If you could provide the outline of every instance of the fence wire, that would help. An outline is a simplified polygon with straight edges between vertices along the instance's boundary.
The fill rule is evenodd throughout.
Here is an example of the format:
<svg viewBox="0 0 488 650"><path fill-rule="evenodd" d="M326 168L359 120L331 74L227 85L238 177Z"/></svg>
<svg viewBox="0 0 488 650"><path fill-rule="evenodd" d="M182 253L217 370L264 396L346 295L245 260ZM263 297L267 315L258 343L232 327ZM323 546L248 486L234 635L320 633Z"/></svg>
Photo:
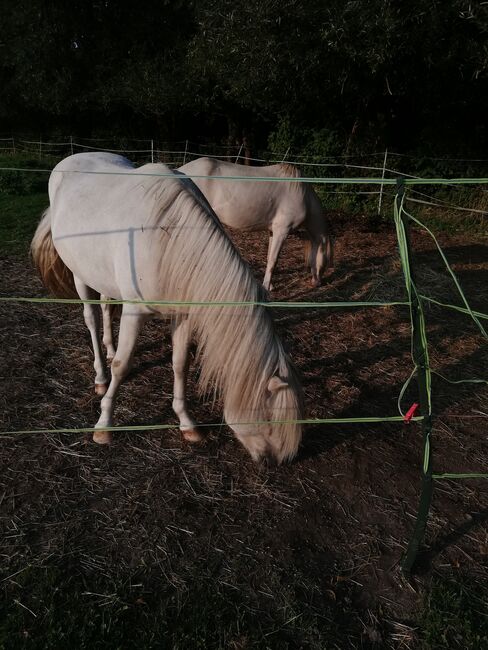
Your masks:
<svg viewBox="0 0 488 650"><path fill-rule="evenodd" d="M232 176L210 176L188 174L190 178L239 181L311 183L321 185L370 185L395 186L394 219L400 256L409 301L297 302L208 302L174 301L78 300L6 296L0 298L1 302L20 302L36 304L58 303L63 304L119 304L134 303L171 306L246 307L262 306L268 308L307 309L400 306L409 308L411 324L411 349L413 369L401 390L398 401L400 415L381 417L337 418L267 421L266 424L291 423L312 425L325 424L398 422L405 421L400 402L411 381L415 375L419 384L421 406L421 415L412 417L413 421L420 422L424 432L424 445L422 469L423 486L416 526L403 565L406 572L410 571L425 529L434 480L479 478L488 479L488 473L457 473L432 471L432 452L430 443L432 432L432 396L431 377L435 371L430 368L425 318L423 312L423 304L427 302L468 315L476 325L481 335L488 341L488 334L481 321L488 319L488 314L473 310L470 306L458 280L433 232L423 223L405 210L404 204L406 200L425 203L421 200L405 196L407 187L426 186L488 185L488 178L420 178L405 174L392 179L383 177L347 178L317 178L307 177L281 178ZM447 304L418 292L414 277L408 230L411 221L431 236L464 306ZM95 431L95 427L44 429L0 432L1 437L26 434L79 433ZM103 428L110 431L145 431L178 428L177 424L157 424L108 427ZM87 172L74 170L69 173L87 173L117 175L174 177L172 173L142 172ZM0 171L11 171L31 173L52 173L52 169L31 169L19 167L0 167ZM467 379L460 382L488 383L486 379ZM197 425L201 427L221 427L221 422ZM384 167L371 167L371 171L385 171ZM237 424L265 424L258 421ZM185 147L185 155L192 155ZM354 165L343 165L354 169Z"/></svg>

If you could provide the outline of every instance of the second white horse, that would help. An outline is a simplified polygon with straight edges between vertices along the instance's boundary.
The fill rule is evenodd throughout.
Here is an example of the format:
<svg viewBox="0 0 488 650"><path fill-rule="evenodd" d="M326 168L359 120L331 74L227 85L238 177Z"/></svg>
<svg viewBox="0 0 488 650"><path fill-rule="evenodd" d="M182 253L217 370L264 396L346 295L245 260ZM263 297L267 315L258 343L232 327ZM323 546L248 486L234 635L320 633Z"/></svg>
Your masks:
<svg viewBox="0 0 488 650"><path fill-rule="evenodd" d="M326 269L333 264L333 241L329 225L318 197L310 184L299 182L300 172L295 166L285 163L259 167L235 164L205 157L190 161L178 170L191 177L223 224L239 230L255 231L268 230L273 234L269 241L267 265L263 285L270 291L272 275L285 239L291 231L301 227L305 229L309 237L306 247L307 262L311 270L313 287L319 286ZM296 178L296 181L262 181L240 180L240 178ZM228 179L236 176L236 180Z"/></svg>

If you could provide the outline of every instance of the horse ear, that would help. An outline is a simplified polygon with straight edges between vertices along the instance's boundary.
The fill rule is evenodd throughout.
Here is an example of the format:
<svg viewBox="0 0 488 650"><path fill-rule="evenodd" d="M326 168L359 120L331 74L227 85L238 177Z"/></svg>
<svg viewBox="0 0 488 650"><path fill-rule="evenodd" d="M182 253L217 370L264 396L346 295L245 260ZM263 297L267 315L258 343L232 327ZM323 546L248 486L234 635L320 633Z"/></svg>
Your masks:
<svg viewBox="0 0 488 650"><path fill-rule="evenodd" d="M268 383L268 390L272 393L284 388L288 388L288 383L280 378L279 376L275 375L270 378L270 379Z"/></svg>

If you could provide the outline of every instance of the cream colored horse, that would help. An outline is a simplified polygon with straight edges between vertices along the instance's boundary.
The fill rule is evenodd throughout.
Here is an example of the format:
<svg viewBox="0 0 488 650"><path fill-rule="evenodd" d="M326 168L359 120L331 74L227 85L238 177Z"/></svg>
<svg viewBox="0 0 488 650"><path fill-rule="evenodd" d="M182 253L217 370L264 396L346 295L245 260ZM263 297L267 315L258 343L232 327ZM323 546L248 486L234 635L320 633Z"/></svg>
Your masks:
<svg viewBox="0 0 488 650"><path fill-rule="evenodd" d="M284 242L289 233L302 226L307 231L310 241L307 246L307 261L311 270L313 286L319 286L325 270L333 264L333 241L329 225L319 200L310 184L291 181L256 182L237 180L218 180L218 176L233 177L300 178L299 170L291 164L280 164L258 167L239 165L205 157L191 161L178 169L190 177L202 192L222 223L232 228L248 231L270 231L267 265L263 284L266 289L270 291L273 271Z"/></svg>
<svg viewBox="0 0 488 650"><path fill-rule="evenodd" d="M262 302L265 298L263 291L223 230L217 219L190 180L173 174L165 165L146 165L136 170L124 157L104 153L84 153L68 157L54 168L49 181L50 206L41 220L32 243L32 253L45 284L56 295L73 296L73 285L81 299L96 299L101 293L119 300L215 303ZM187 411L185 392L189 345L193 334L197 342L197 357L201 366L200 386L203 391L213 388L223 396L225 420L255 461L267 456L280 463L295 456L301 437L301 426L294 421L302 418L300 385L273 326L268 310L262 306L240 306L154 304L150 305L125 303L122 309L118 347L114 356L110 383L100 341L98 306L84 304L84 316L93 343L96 391L104 395L94 438L99 443L109 443L117 389L129 370L138 332L145 320L156 317L169 317L172 325L174 388L173 405L183 436L192 441L200 439L196 424Z"/></svg>

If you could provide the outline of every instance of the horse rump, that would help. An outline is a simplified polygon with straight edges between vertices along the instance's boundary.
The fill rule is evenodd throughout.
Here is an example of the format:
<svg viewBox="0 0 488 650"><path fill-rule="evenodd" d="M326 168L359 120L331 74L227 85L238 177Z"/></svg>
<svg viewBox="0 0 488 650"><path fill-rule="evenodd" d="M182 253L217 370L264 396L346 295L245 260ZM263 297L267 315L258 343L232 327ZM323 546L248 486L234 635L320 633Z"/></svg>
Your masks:
<svg viewBox="0 0 488 650"><path fill-rule="evenodd" d="M47 208L43 214L40 222L36 230L31 244L30 251L32 259L39 273L43 283L50 293L56 297L63 298L78 298L74 283L73 274L64 263L60 257L54 246L51 229L51 221L49 208Z"/></svg>

